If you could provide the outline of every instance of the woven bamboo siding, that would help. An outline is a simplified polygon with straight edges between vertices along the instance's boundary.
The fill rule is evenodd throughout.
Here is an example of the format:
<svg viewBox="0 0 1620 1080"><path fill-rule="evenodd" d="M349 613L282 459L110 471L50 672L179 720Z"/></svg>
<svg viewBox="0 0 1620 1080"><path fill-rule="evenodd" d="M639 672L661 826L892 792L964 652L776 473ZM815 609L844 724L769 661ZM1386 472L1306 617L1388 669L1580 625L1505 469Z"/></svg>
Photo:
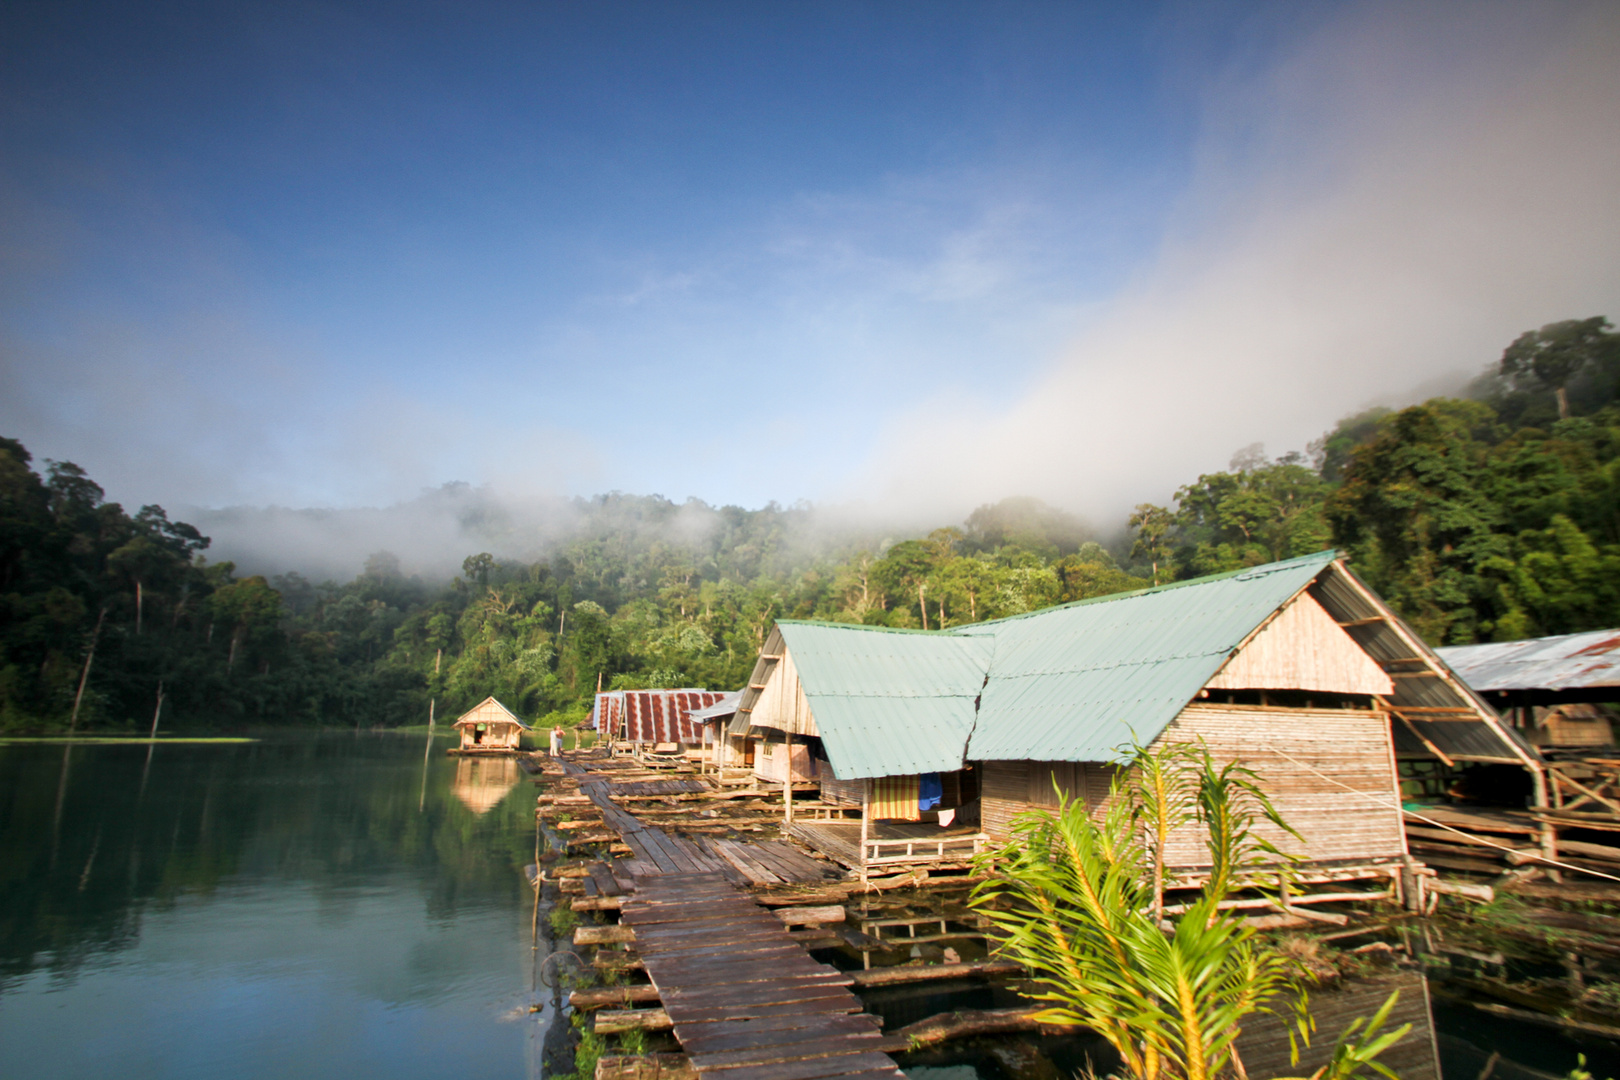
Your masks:
<svg viewBox="0 0 1620 1080"><path fill-rule="evenodd" d="M862 805L864 789L867 781L860 779L843 781L832 778L830 765L818 760L817 766L820 777L820 796L821 802L857 806Z"/></svg>
<svg viewBox="0 0 1620 1080"><path fill-rule="evenodd" d="M1027 808L1029 777L1033 763L1025 761L993 761L982 764L981 828L995 839L1004 840L1010 837L1013 817Z"/></svg>
<svg viewBox="0 0 1620 1080"><path fill-rule="evenodd" d="M767 727L799 735L820 736L791 655L784 650L782 659L774 665L750 714L750 722L756 727Z"/></svg>
<svg viewBox="0 0 1620 1080"><path fill-rule="evenodd" d="M1392 680L1307 592L1291 602L1206 684L1213 689L1292 689L1324 692L1389 695L1393 690Z"/></svg>
<svg viewBox="0 0 1620 1080"><path fill-rule="evenodd" d="M1084 799L1089 811L1095 813L1105 804L1114 770L1112 766L1097 763L1021 762L989 762L982 765L981 828L992 837L1003 839L1010 837L1012 819L1031 808L1056 809L1058 796L1054 781L1069 799Z"/></svg>
<svg viewBox="0 0 1620 1080"><path fill-rule="evenodd" d="M1266 823L1256 830L1283 850L1311 860L1362 859L1405 855L1404 838L1391 754L1388 716L1382 712L1338 710L1193 705L1184 710L1155 743L1204 741L1217 764L1235 760L1254 770L1284 819L1305 838L1303 844ZM1172 837L1168 861L1172 866L1206 865L1209 860L1201 831L1189 828Z"/></svg>
<svg viewBox="0 0 1620 1080"><path fill-rule="evenodd" d="M1254 769L1285 820L1303 835L1305 844L1266 824L1257 830L1279 847L1312 860L1400 857L1405 851L1390 753L1388 717L1381 712L1198 705L1187 707L1161 736L1160 741L1192 742L1201 737L1218 763L1236 760ZM1101 811L1109 789L1111 767L1096 763L986 762L980 824L993 838L1008 838L1014 817L1028 809L1054 807L1053 776L1071 797L1083 797L1094 816ZM1172 839L1169 862L1176 866L1208 865L1202 830L1187 829ZM1320 777L1277 753L1278 748L1316 771Z"/></svg>

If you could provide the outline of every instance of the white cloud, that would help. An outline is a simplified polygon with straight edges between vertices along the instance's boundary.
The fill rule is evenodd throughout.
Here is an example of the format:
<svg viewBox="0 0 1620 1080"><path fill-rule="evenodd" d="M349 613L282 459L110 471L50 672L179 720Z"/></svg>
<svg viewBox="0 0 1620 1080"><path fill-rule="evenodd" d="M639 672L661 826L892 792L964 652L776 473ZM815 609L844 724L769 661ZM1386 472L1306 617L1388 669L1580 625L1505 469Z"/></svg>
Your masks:
<svg viewBox="0 0 1620 1080"><path fill-rule="evenodd" d="M1300 447L1348 411L1445 373L1480 369L1519 331L1558 319L1620 312L1620 64L1620 8L1603 5L1364 7L1314 31L1271 71L1229 82L1212 94L1199 170L1154 267L1118 295L1019 402L998 410L957 391L938 394L891 424L881 448L841 489L849 498L880 497L900 509L956 512L1012 492L1033 493L1108 521L1141 499L1166 500L1176 486L1225 463L1232 449L1262 439L1275 450Z"/></svg>

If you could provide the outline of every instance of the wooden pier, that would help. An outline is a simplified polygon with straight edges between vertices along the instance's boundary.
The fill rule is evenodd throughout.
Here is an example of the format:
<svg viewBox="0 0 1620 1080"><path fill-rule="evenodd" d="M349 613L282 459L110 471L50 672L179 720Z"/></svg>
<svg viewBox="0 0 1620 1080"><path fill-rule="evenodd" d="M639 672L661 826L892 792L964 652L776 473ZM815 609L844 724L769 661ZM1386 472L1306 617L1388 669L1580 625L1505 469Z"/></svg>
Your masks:
<svg viewBox="0 0 1620 1080"><path fill-rule="evenodd" d="M633 929L635 945L676 1035L699 1077L724 1076L725 1080L829 1080L833 1078L900 1080L903 1075L887 1052L897 1041L881 1035L879 1019L863 1013L861 1001L849 990L854 977L812 959L782 922L716 872L638 877L635 893L621 904L620 923Z"/></svg>
<svg viewBox="0 0 1620 1080"><path fill-rule="evenodd" d="M625 809L617 800L690 798L707 793L728 799L705 779L678 777L649 779L616 761L581 756L559 760L565 787L577 786L578 803L600 813L602 826L627 849L629 857L578 865L566 879L592 910L618 910L618 926L579 927L574 944L621 944L635 951L605 954L621 961L614 966L643 969L651 986L611 988L602 992L616 1004L658 1003L661 1008L597 1013L595 1030L672 1029L694 1074L720 1080L904 1080L888 1051L906 1048L906 1040L882 1034L880 1019L867 1013L850 988L858 977L812 959L806 943L832 937L818 923L844 919L843 907L797 908L787 915L768 909L744 889L797 890L796 903L848 876L830 861L813 858L784 840L733 840L676 834L682 822L668 820L662 828ZM789 925L810 925L810 930L790 930Z"/></svg>

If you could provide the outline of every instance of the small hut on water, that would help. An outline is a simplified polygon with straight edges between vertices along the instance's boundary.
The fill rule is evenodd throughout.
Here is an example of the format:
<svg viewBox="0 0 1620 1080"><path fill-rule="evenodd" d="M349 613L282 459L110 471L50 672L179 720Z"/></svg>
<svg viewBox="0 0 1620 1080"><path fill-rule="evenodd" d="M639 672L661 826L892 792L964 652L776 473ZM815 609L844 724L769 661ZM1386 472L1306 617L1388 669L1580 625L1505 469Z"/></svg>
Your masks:
<svg viewBox="0 0 1620 1080"><path fill-rule="evenodd" d="M450 752L463 754L500 753L512 753L520 750L522 735L531 729L491 695L460 717L453 725L460 732L460 745Z"/></svg>
<svg viewBox="0 0 1620 1080"><path fill-rule="evenodd" d="M942 631L910 631L783 620L765 642L731 728L768 736L761 746L782 748L820 780L820 807L789 819L792 834L860 872L960 865L990 842L1006 839L1019 811L1055 805L1060 793L1100 812L1122 744L1204 741L1219 760L1237 760L1254 770L1302 841L1263 826L1267 838L1301 859L1302 883L1382 878L1393 893L1411 862L1403 830L1398 757L1493 762L1537 769L1537 756L1331 551L1279 563ZM1194 885L1209 868L1201 832L1191 827L1173 839L1170 861L1179 881Z"/></svg>

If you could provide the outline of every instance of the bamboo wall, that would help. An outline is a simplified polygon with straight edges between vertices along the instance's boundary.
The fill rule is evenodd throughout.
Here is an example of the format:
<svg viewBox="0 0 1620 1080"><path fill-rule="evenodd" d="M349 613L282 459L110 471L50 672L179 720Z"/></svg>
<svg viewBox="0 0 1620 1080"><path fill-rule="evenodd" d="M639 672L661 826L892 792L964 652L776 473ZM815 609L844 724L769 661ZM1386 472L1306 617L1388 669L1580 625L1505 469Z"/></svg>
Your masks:
<svg viewBox="0 0 1620 1080"><path fill-rule="evenodd" d="M842 781L831 776L831 765L818 760L818 769L821 773L821 802L832 803L843 805L862 806L866 781L863 779Z"/></svg>
<svg viewBox="0 0 1620 1080"><path fill-rule="evenodd" d="M1382 712L1222 705L1191 705L1172 723L1155 743L1204 741L1218 764L1236 760L1255 770L1283 818L1305 838L1303 844L1267 823L1256 830L1279 847L1310 860L1353 860L1402 856L1405 852L1387 715ZM1053 777L1071 797L1082 798L1095 815L1107 796L1110 771L1107 765L1027 762L986 762L981 820L985 831L1001 839L1009 835L1013 818L1025 809L1054 806ZM1168 862L1176 867L1208 864L1202 830L1187 828L1171 839Z"/></svg>
<svg viewBox="0 0 1620 1080"><path fill-rule="evenodd" d="M481 741L474 742L475 724L457 722L461 735L461 747L466 748L520 748L523 729L514 722L505 719L486 722L486 728Z"/></svg>

